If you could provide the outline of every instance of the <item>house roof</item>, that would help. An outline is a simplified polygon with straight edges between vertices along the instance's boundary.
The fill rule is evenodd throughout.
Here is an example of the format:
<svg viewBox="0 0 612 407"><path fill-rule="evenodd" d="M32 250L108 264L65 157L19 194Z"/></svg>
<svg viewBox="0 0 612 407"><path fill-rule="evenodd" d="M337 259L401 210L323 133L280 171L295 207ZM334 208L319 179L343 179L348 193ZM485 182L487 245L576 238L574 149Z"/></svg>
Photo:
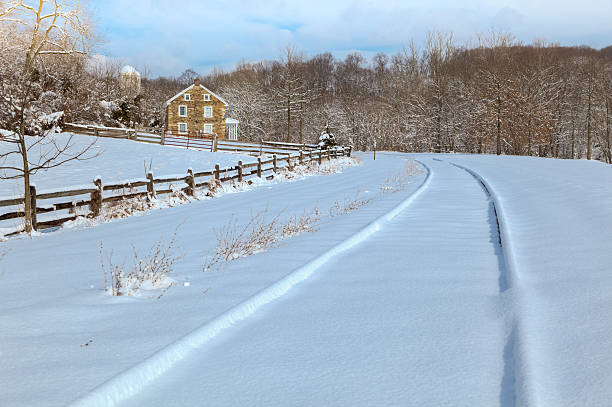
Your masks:
<svg viewBox="0 0 612 407"><path fill-rule="evenodd" d="M166 106L170 105L169 104L180 96L187 91L193 88L194 88L195 84L193 84L188 87L184 89L166 102ZM228 104L224 99L208 89L204 86L200 84L199 86L212 95L221 101L224 105L228 106Z"/></svg>

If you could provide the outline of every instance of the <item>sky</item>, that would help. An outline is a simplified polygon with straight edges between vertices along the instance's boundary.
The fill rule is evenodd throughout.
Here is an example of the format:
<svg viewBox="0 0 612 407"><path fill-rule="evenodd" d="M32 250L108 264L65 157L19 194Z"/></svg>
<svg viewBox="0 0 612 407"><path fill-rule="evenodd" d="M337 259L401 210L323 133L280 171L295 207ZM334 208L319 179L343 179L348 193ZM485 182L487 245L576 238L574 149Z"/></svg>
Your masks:
<svg viewBox="0 0 612 407"><path fill-rule="evenodd" d="M378 52L395 53L408 45L412 38L419 47L423 45L426 34L431 31L452 31L458 44L474 41L476 34L493 30L510 32L519 40L528 43L537 38L566 45L586 45L596 48L612 45L612 0L510 0L500 1L466 0L459 1L443 0L418 1L414 0L313 0L303 1L256 0L90 0L88 4L101 40L95 52L133 66L151 76L177 76L188 67L206 75L213 67L230 70L239 62L278 58L285 46L292 45L309 56L328 51L340 59L357 50L369 58Z"/></svg>

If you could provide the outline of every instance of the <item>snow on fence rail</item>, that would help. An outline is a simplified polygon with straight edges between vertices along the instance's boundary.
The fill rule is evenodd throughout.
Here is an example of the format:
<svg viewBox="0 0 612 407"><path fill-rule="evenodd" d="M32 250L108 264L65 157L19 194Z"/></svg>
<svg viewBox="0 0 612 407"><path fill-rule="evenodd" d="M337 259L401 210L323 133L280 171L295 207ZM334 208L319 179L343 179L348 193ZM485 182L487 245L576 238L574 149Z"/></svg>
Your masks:
<svg viewBox="0 0 612 407"><path fill-rule="evenodd" d="M87 125L82 125L71 123L67 123L62 126L63 131L77 134L88 135L98 137L103 137L124 139L128 139L143 142L158 144L162 144L162 138L160 135L152 133L147 133L139 132L134 129L118 128Z"/></svg>
<svg viewBox="0 0 612 407"><path fill-rule="evenodd" d="M278 142L267 141L253 142L218 140L215 145L215 151L224 151L262 154L267 153L271 154L274 153L278 155L288 155L300 151L313 151L319 148L317 145L307 144L302 144Z"/></svg>
<svg viewBox="0 0 612 407"><path fill-rule="evenodd" d="M264 160L259 155L257 162L245 164L240 161L234 166L221 169L218 163L213 170L195 172L189 168L185 175L154 177L153 173L149 172L146 178L134 179L118 183L108 184L103 184L100 177L95 178L92 186L78 186L68 187L62 190L45 191L37 192L36 185L30 185L32 224L35 231L59 226L68 221L74 220L79 216L86 216L92 218L100 216L103 203L115 202L133 198L154 198L160 195L174 193L179 191L190 197L195 196L196 189L208 186L213 188L213 184L200 178L213 176L216 181L221 183L236 180L240 182L251 176L263 177L266 172L276 173L281 168L293 168L295 161L299 164L314 161L321 165L323 159L329 160L343 156L351 156L352 147L339 147L328 150L300 151L296 154L280 158L275 154L271 158ZM0 208L5 207L23 206L25 202L23 195L6 199L0 199ZM0 214L0 221L22 218L26 215L23 209ZM50 220L38 221L37 215L54 212L68 209L69 215L64 214ZM40 201L67 197L80 197L63 201L40 205ZM77 214L77 208L88 207L88 213ZM4 235L11 235L23 232L22 228ZM173 183L179 183L180 188L173 187ZM110 191L110 195L105 196L104 191ZM156 188L163 183L163 189ZM137 190L145 186L147 190Z"/></svg>
<svg viewBox="0 0 612 407"><path fill-rule="evenodd" d="M216 137L211 135L199 134L195 137L188 135L184 135L170 131L166 131L160 142L163 145L175 146L209 151L213 152L215 149Z"/></svg>
<svg viewBox="0 0 612 407"><path fill-rule="evenodd" d="M319 149L318 145L267 141L253 142L218 140L217 135L209 135L199 132L194 135L178 133L169 131L159 134L139 132L134 129L118 128L66 123L63 127L63 131L98 137L107 137L133 140L143 142L212 151L212 152L221 151L256 154L266 154L289 155L293 152L313 150Z"/></svg>

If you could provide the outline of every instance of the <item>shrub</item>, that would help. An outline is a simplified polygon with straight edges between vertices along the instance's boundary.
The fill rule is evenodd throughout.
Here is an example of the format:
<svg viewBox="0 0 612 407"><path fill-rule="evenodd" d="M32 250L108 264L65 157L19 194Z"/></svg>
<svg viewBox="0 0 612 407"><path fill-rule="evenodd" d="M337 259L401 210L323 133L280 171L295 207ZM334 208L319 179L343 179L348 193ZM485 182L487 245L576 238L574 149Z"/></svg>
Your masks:
<svg viewBox="0 0 612 407"><path fill-rule="evenodd" d="M239 227L234 214L230 219L221 229L215 231L217 243L213 254L206 257L203 270L206 271L216 267L220 267L225 263L263 251L275 246L282 240L304 233L316 231L320 217L319 210L315 207L311 212L306 211L300 216L294 215L284 222L280 221L281 212L268 221L267 209L253 215L247 224L243 227Z"/></svg>
<svg viewBox="0 0 612 407"><path fill-rule="evenodd" d="M158 298L175 284L170 277L175 263L184 256L175 254L175 248L177 229L168 244L161 241L156 242L144 256L140 255L134 246L132 246L133 258L133 264L129 271L125 271L125 261L120 265L113 262L111 251L107 256L107 264L105 264L102 240L100 244L100 260L105 282L105 291L113 296L137 295L140 290L164 289Z"/></svg>

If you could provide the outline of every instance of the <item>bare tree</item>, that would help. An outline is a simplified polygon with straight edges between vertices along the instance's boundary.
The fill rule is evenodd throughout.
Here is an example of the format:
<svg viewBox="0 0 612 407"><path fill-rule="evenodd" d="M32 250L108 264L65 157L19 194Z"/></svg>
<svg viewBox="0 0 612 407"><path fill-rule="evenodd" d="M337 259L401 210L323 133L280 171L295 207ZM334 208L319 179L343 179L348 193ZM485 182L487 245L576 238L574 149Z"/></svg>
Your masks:
<svg viewBox="0 0 612 407"><path fill-rule="evenodd" d="M84 159L92 144L73 152L71 138L61 143L51 137L51 130L62 118L64 112L47 112L44 106L48 84L56 80L49 58L72 57L86 53L92 39L92 31L87 19L87 15L77 2L66 0L41 0L29 2L22 0L12 0L0 5L0 32L3 48L2 62L1 89L2 93L0 127L10 132L0 139L6 147L2 150L0 168L3 178L23 178L25 225L25 230L28 234L32 229L30 177L38 171L58 166L72 160ZM12 156L18 156L20 160L14 160ZM29 156L35 151L34 157Z"/></svg>

